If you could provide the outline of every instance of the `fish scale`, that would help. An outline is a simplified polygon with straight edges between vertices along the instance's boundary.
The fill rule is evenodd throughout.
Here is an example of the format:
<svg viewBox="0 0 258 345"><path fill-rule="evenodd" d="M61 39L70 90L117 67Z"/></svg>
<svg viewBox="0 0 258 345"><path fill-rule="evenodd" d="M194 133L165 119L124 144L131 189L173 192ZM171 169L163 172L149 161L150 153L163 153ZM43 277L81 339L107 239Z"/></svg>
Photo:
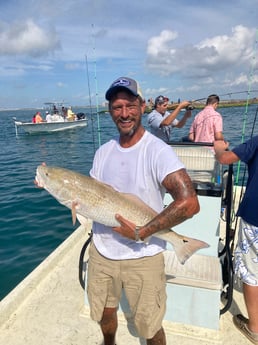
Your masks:
<svg viewBox="0 0 258 345"><path fill-rule="evenodd" d="M37 167L35 180L37 185L45 189L58 201L76 213L79 220L79 215L110 227L120 226L120 224L114 216L118 213L138 226L143 226L154 218L158 213L151 208L135 195L118 192L114 188L91 177L63 168L41 165ZM177 257L180 263L184 264L186 260L198 250L210 246L205 242L181 235L170 229L165 229L151 235L171 243L175 251Z"/></svg>

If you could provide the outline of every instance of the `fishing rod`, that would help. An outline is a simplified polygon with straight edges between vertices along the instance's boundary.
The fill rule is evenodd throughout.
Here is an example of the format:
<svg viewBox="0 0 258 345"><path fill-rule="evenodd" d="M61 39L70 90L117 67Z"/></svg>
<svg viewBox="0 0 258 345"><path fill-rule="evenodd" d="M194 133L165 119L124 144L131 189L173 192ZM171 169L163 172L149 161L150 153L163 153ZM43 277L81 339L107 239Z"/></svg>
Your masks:
<svg viewBox="0 0 258 345"><path fill-rule="evenodd" d="M258 90L244 90L246 91L230 92L224 94L220 94L218 95L219 97L228 96L226 95L230 96L236 94L240 94L245 93L249 94L253 92L258 92ZM205 100L209 97L205 97L203 98L196 99L190 102L195 102Z"/></svg>
<svg viewBox="0 0 258 345"><path fill-rule="evenodd" d="M218 95L219 97L228 96L226 95L230 96L236 94L240 94L245 93L249 94L254 92L258 92L258 90L246 90L244 91L230 92L224 94L220 94ZM205 100L209 97L202 97L204 98L195 99L191 101L192 103L204 100Z"/></svg>
<svg viewBox="0 0 258 345"><path fill-rule="evenodd" d="M230 92L224 94L220 94L217 96L221 97L229 95L230 96L236 94L247 93L249 95L254 92L258 92L258 90L244 90L246 91ZM191 101L191 105L190 105L185 109L189 110L193 110L194 109L194 105L193 104L197 102L206 101L208 97L204 97L202 98L195 99L193 100L189 100L190 103ZM180 103L173 103L168 105L170 109L175 109Z"/></svg>
<svg viewBox="0 0 258 345"><path fill-rule="evenodd" d="M98 94L97 74L96 60L95 43L95 39L93 43L94 61L94 71L95 87L96 105L97 116L98 130L98 141L100 147L101 145L101 131L100 126L99 111ZM94 26L92 23L92 30L94 30ZM94 37L94 31L93 33L93 39Z"/></svg>
<svg viewBox="0 0 258 345"><path fill-rule="evenodd" d="M226 233L227 231L225 249L226 247L226 259L224 263L228 271L227 281L228 285L227 292L228 301L224 307L219 313L222 314L229 309L232 302L233 288L233 279L234 275L233 266L233 255L235 247L235 235L237 231L238 225L238 215L233 221L234 210L236 206L235 204L236 198L236 188L239 184L240 168L241 160L238 161L236 179L234 185L234 191L232 181L229 189L230 201L230 205L227 216L227 222ZM251 66L248 81L248 91L243 91L247 93L247 97L242 129L241 140L242 144L244 141L247 119L247 116L249 104L250 94L252 92L257 92L257 90L251 90L251 85L253 73L255 69L255 61ZM240 203L242 200L244 193L244 189L245 177L247 169L247 165L245 164L244 170L242 178L242 182L238 204L237 208L239 208ZM258 110L257 106L250 137L252 138L254 133L254 128L257 120ZM254 59L256 56L256 45L254 48ZM256 32L258 39L258 29ZM231 206L233 199L233 209ZM234 174L232 170L231 175ZM232 226L234 221L234 228ZM235 93L241 93L240 91ZM256 39L256 44L258 41Z"/></svg>
<svg viewBox="0 0 258 345"><path fill-rule="evenodd" d="M94 153L96 151L95 144L95 138L93 122L93 113L91 97L90 85L89 78L89 73L88 64L87 55L85 55L86 66L87 76L88 87L89 97L90 112L91 116L92 135L93 139L92 138L93 144Z"/></svg>
<svg viewBox="0 0 258 345"><path fill-rule="evenodd" d="M246 102L245 112L244 113L242 130L241 137L241 142L242 144L245 140L245 133L247 120L249 101L250 92L253 92L258 90L251 91L252 78L254 73L256 63L255 59L257 55L258 30L257 28L256 32L257 38L254 47L253 58L252 60L253 62L251 66L249 74L248 83L249 90L247 91L248 95ZM238 206L238 208L244 194L244 186L246 178L247 166L245 163L244 170L242 176L241 187L241 191ZM239 159L237 166L237 172L236 177L235 186L240 186L239 181L241 165L241 161ZM258 111L258 107L257 107L253 122L253 126L251 131L250 138L252 138L254 134L255 125L257 121ZM234 233L235 233L237 228L238 222L238 217L237 217L235 222ZM236 193L236 189L235 187L234 196L234 202L235 200ZM234 245L234 239L233 237L232 246L233 247Z"/></svg>

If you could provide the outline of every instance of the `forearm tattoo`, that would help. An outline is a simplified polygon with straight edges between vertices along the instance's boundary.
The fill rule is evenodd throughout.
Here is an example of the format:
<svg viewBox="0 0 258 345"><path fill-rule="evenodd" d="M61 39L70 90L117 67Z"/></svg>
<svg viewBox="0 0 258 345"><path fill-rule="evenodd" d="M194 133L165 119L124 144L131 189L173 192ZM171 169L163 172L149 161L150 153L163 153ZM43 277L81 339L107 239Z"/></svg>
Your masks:
<svg viewBox="0 0 258 345"><path fill-rule="evenodd" d="M170 174L164 179L163 184L167 190L172 196L173 200L163 211L147 224L144 227L145 237L150 235L156 232L176 225L181 223L187 219L190 218L199 211L199 205L197 197L192 182L184 168L174 173Z"/></svg>

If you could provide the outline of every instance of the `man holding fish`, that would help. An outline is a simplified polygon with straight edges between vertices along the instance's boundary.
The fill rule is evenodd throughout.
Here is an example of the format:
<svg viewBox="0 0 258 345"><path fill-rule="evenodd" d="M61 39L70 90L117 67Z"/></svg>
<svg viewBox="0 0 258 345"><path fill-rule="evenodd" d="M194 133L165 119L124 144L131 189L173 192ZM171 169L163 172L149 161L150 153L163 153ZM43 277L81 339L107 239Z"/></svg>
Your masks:
<svg viewBox="0 0 258 345"><path fill-rule="evenodd" d="M183 236L170 229L199 212L199 203L191 181L182 163L175 154L172 148L163 141L145 130L141 123L141 118L145 108L145 103L137 82L131 78L121 77L112 84L106 94L111 116L119 132L119 136L103 145L96 152L89 177L64 168L49 167L44 164L38 167L35 180L38 187L43 187L61 203L72 210L73 220L77 217L83 225L86 217L93 220L93 236L89 254L87 289L92 318L100 323L105 345L114 345L117 326L117 310L123 289L127 298L138 334L146 340L148 345L166 345L166 339L162 324L166 306L166 283L163 252L166 247L166 242L170 242L180 263L184 264L186 260L198 250L208 246L206 242ZM163 199L166 191L171 194L173 201L164 210Z"/></svg>
<svg viewBox="0 0 258 345"><path fill-rule="evenodd" d="M139 336L145 338L148 345L166 345L166 337L161 324L165 313L166 295L166 281L165 277L163 252L167 243L154 235L160 231L170 228L199 213L199 203L191 181L183 165L176 155L171 147L150 133L142 126L141 119L145 109L145 103L138 84L135 80L125 77L121 77L114 81L106 93L106 98L109 102L109 112L119 132L119 137L104 144L97 150L90 174L93 178L112 186L117 191L136 195L157 212L155 217L140 227L131 220L123 218L121 214L116 214L116 219L121 225L112 228L96 222L93 223L93 238L90 250L90 254L88 269L88 284L87 289L92 318L100 323L101 328L104 338L104 345L114 345L116 332L118 324L117 317L117 310L121 296L122 288L125 291ZM172 195L174 201L163 210L163 198L166 190ZM150 237L147 243L143 241Z"/></svg>

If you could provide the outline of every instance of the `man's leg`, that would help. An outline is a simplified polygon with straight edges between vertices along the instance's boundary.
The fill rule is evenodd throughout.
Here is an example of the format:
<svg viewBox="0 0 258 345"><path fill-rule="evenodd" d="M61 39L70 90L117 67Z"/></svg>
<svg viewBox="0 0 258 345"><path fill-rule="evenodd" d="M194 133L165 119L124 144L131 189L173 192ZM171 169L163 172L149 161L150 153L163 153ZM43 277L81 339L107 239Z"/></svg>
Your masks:
<svg viewBox="0 0 258 345"><path fill-rule="evenodd" d="M104 345L115 345L115 339L116 331L118 326L117 315L117 308L104 308L104 310L102 318L100 322L101 329L104 337Z"/></svg>
<svg viewBox="0 0 258 345"><path fill-rule="evenodd" d="M147 339L147 345L166 345L166 340L165 333L163 328L161 328L155 335L153 338L149 339Z"/></svg>
<svg viewBox="0 0 258 345"><path fill-rule="evenodd" d="M244 283L243 286L243 291L245 302L247 309L249 320L248 324L248 328L253 332L258 333L258 286L254 286L248 285Z"/></svg>

